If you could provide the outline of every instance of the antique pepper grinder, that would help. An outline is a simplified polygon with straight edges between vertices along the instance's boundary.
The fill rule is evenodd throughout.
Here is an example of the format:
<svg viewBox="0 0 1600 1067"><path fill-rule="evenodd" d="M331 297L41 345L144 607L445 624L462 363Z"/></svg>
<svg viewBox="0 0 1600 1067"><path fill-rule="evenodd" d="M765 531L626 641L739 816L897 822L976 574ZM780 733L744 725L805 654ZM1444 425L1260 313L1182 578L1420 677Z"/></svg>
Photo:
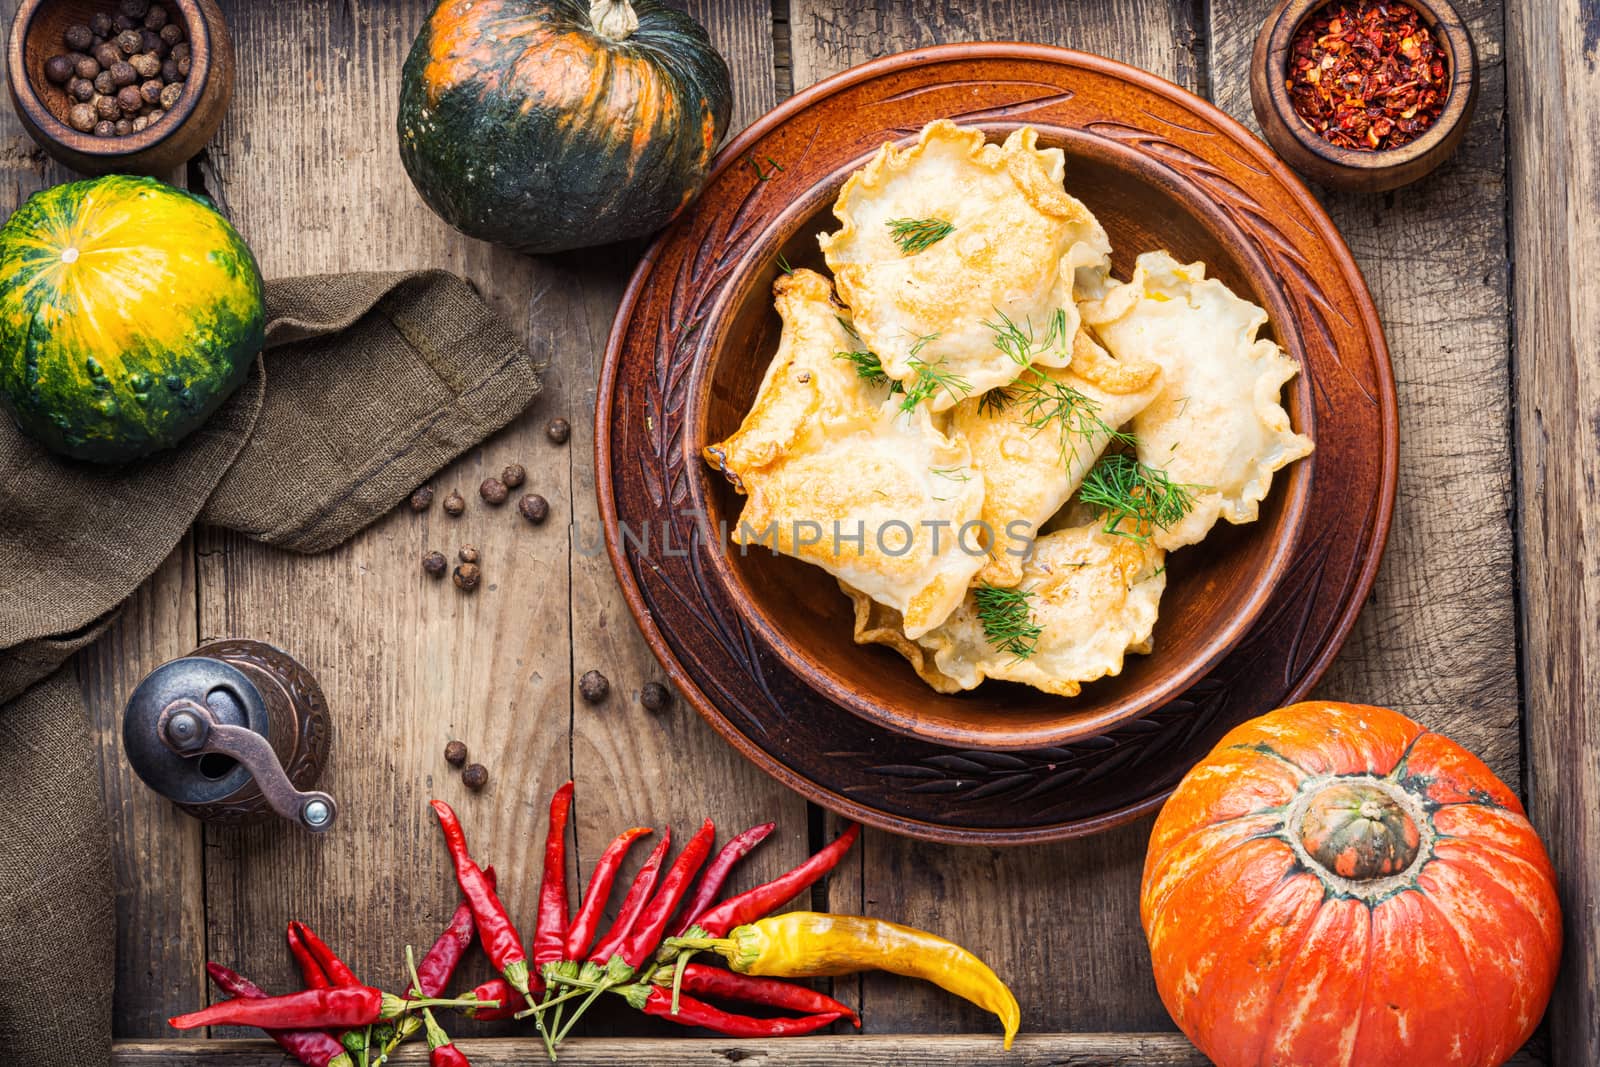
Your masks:
<svg viewBox="0 0 1600 1067"><path fill-rule="evenodd" d="M145 783L195 817L212 823L239 824L272 812L311 831L324 831L333 823L338 808L330 794L312 789L322 773L332 735L324 696L315 679L294 659L270 645L250 640L224 640L205 644L189 655L159 666L139 684L128 701L123 720L123 743L130 765Z"/></svg>

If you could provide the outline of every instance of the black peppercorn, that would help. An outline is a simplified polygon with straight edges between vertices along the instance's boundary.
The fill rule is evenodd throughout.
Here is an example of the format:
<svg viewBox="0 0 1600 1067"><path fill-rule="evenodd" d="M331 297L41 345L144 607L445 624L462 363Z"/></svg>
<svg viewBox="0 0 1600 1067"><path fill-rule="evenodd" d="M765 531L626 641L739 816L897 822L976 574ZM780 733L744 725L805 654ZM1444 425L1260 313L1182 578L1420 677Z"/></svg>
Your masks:
<svg viewBox="0 0 1600 1067"><path fill-rule="evenodd" d="M459 516L464 513L466 505L465 500L458 491L453 489L444 500L442 505L444 512L453 517Z"/></svg>
<svg viewBox="0 0 1600 1067"><path fill-rule="evenodd" d="M476 564L480 562L480 556L478 548L473 545L462 545L458 551L458 557L461 562Z"/></svg>
<svg viewBox="0 0 1600 1067"><path fill-rule="evenodd" d="M139 91L145 103L153 106L160 102L163 92L164 84L158 79L152 79L144 82L139 86Z"/></svg>
<svg viewBox="0 0 1600 1067"><path fill-rule="evenodd" d="M108 119L103 119L97 122L93 130L94 135L98 137L111 137L115 135L115 123Z"/></svg>
<svg viewBox="0 0 1600 1067"><path fill-rule="evenodd" d="M101 65L93 57L86 55L79 55L74 60L74 71L79 78L92 81L101 71Z"/></svg>
<svg viewBox="0 0 1600 1067"><path fill-rule="evenodd" d="M640 695L640 702L645 709L654 713L664 711L671 704L671 692L663 685L656 682L649 682L642 687Z"/></svg>
<svg viewBox="0 0 1600 1067"><path fill-rule="evenodd" d="M159 5L152 5L144 17L144 26L153 31L157 31L161 29L167 24L169 17L167 10Z"/></svg>
<svg viewBox="0 0 1600 1067"><path fill-rule="evenodd" d="M116 45L123 54L130 57L140 52L143 44L142 34L138 30L126 29L119 33L115 40Z"/></svg>
<svg viewBox="0 0 1600 1067"><path fill-rule="evenodd" d="M467 746L461 740L450 740L444 750L444 757L447 763L455 767L461 767L466 761L468 754Z"/></svg>
<svg viewBox="0 0 1600 1067"><path fill-rule="evenodd" d="M462 782L468 788L474 791L481 790L488 782L488 772L484 766L475 762L467 766L462 772Z"/></svg>
<svg viewBox="0 0 1600 1067"><path fill-rule="evenodd" d="M183 92L184 87L181 81L165 85L159 95L159 102L161 107L166 110L171 110L178 102Z"/></svg>
<svg viewBox="0 0 1600 1067"><path fill-rule="evenodd" d="M409 504L412 511L417 512L425 511L430 507L434 497L434 490L429 486L424 485L415 490L409 499Z"/></svg>
<svg viewBox="0 0 1600 1067"><path fill-rule="evenodd" d="M74 76L75 72L73 63L66 55L58 55L50 58L46 63L44 68L47 79L51 82L58 85L64 84Z"/></svg>
<svg viewBox="0 0 1600 1067"><path fill-rule="evenodd" d="M86 51L92 46L95 35L91 27L85 24L73 24L66 28L63 35L63 39L67 47L72 50L81 52Z"/></svg>
<svg viewBox="0 0 1600 1067"><path fill-rule="evenodd" d="M169 48L174 48L183 38L183 31L180 25L172 22L160 28L158 35Z"/></svg>
<svg viewBox="0 0 1600 1067"><path fill-rule="evenodd" d="M119 14L128 17L142 19L146 16L150 8L150 0L119 0L117 9Z"/></svg>
<svg viewBox="0 0 1600 1067"><path fill-rule="evenodd" d="M489 478L482 482L479 490L481 498L487 503L493 506L498 506L504 503L509 495L506 485L497 478Z"/></svg>
<svg viewBox="0 0 1600 1067"><path fill-rule="evenodd" d="M570 434L570 425L565 418L557 417L549 422L546 429L546 433L549 440L557 444L563 444L568 441Z"/></svg>
<svg viewBox="0 0 1600 1067"><path fill-rule="evenodd" d="M431 551L423 556L422 565L424 571L429 577L438 578L443 576L448 568L448 563L446 557L438 551Z"/></svg>
<svg viewBox="0 0 1600 1067"><path fill-rule="evenodd" d="M143 106L144 101L138 86L128 85L119 90L115 99L125 112L136 113Z"/></svg>
<svg viewBox="0 0 1600 1067"><path fill-rule="evenodd" d="M114 31L114 23L111 15L101 12L91 17L89 25L92 32L97 37L106 38L110 37Z"/></svg>
<svg viewBox="0 0 1600 1067"><path fill-rule="evenodd" d="M581 677L579 683L579 691L582 698L587 702L592 704L601 702L606 698L609 692L609 680L597 670L590 670Z"/></svg>
<svg viewBox="0 0 1600 1067"><path fill-rule="evenodd" d="M471 592L476 590L481 580L481 571L478 564L467 562L459 565L454 569L452 578L455 585L464 591Z"/></svg>
<svg viewBox="0 0 1600 1067"><path fill-rule="evenodd" d="M522 497L518 505L518 510L526 520L535 525L541 524L547 519L549 512L549 505L545 498L537 494L529 494Z"/></svg>
<svg viewBox="0 0 1600 1067"><path fill-rule="evenodd" d="M503 469L500 479L508 489L513 489L522 486L526 479L526 470L521 464L510 464Z"/></svg>
<svg viewBox="0 0 1600 1067"><path fill-rule="evenodd" d="M93 130L97 120L94 108L87 103L78 103L73 106L69 113L69 123L75 129L86 133Z"/></svg>

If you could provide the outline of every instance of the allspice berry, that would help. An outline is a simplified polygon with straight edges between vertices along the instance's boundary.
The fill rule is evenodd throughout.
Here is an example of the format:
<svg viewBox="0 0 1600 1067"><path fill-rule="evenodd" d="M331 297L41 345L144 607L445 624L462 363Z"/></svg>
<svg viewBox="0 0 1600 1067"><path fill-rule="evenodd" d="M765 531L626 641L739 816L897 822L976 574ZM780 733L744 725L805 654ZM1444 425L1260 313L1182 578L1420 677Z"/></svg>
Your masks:
<svg viewBox="0 0 1600 1067"><path fill-rule="evenodd" d="M453 517L459 516L464 513L466 506L466 501L457 490L453 489L444 500L442 505L444 512Z"/></svg>
<svg viewBox="0 0 1600 1067"><path fill-rule="evenodd" d="M152 52L142 52L130 57L127 62L137 73L141 79L149 79L156 78L161 73L161 59Z"/></svg>
<svg viewBox="0 0 1600 1067"><path fill-rule="evenodd" d="M182 81L168 84L161 90L159 101L163 109L170 110L176 105L182 96L184 89L184 85Z"/></svg>
<svg viewBox="0 0 1600 1067"><path fill-rule="evenodd" d="M143 19L147 14L151 5L149 0L119 0L117 10L120 15L138 19Z"/></svg>
<svg viewBox="0 0 1600 1067"><path fill-rule="evenodd" d="M671 692L663 685L657 682L648 682L642 688L640 694L640 703L648 711L655 713L665 710L671 704Z"/></svg>
<svg viewBox="0 0 1600 1067"><path fill-rule="evenodd" d="M567 442L570 436L570 425L565 418L557 417L549 422L546 429L546 433L549 440L556 444L563 444Z"/></svg>
<svg viewBox="0 0 1600 1067"><path fill-rule="evenodd" d="M103 69L93 80L93 84L97 93L107 96L113 96L119 87L116 83L111 72Z"/></svg>
<svg viewBox="0 0 1600 1067"><path fill-rule="evenodd" d="M462 782L468 788L475 792L484 788L488 780L488 772L482 764L474 763L467 766L462 772Z"/></svg>
<svg viewBox="0 0 1600 1067"><path fill-rule="evenodd" d="M45 73L48 80L57 85L65 84L75 75L74 63L66 55L58 55L50 58L45 65Z"/></svg>
<svg viewBox="0 0 1600 1067"><path fill-rule="evenodd" d="M597 670L590 670L581 677L579 683L579 691L582 698L587 702L592 704L602 702L609 693L609 680Z"/></svg>
<svg viewBox="0 0 1600 1067"><path fill-rule="evenodd" d="M102 119L96 123L93 132L96 137L111 137L115 136L115 123L108 119Z"/></svg>
<svg viewBox="0 0 1600 1067"><path fill-rule="evenodd" d="M443 576L448 568L448 562L445 556L437 551L430 551L422 558L422 566L425 573L429 576L436 579Z"/></svg>
<svg viewBox="0 0 1600 1067"><path fill-rule="evenodd" d="M144 26L153 31L159 31L168 23L169 13L165 8L159 5L152 5L144 18Z"/></svg>
<svg viewBox="0 0 1600 1067"><path fill-rule="evenodd" d="M465 763L468 755L468 749L464 742L457 740L450 740L444 750L444 758L451 766L460 767Z"/></svg>
<svg viewBox="0 0 1600 1067"><path fill-rule="evenodd" d="M409 505L412 511L417 512L425 511L430 507L434 497L434 490L429 486L424 485L415 490L409 500Z"/></svg>
<svg viewBox="0 0 1600 1067"><path fill-rule="evenodd" d="M510 464L502 471L500 479L508 489L514 489L523 485L526 479L526 470L521 464Z"/></svg>
<svg viewBox="0 0 1600 1067"><path fill-rule="evenodd" d="M130 85L124 87L118 91L116 101L126 113L135 113L143 106L144 101L138 86Z"/></svg>
<svg viewBox="0 0 1600 1067"><path fill-rule="evenodd" d="M118 64L125 64L126 59L114 43L106 42L96 46L92 54L101 67L107 70L114 70ZM129 82L135 79L130 78Z"/></svg>
<svg viewBox="0 0 1600 1067"><path fill-rule="evenodd" d="M77 55L74 60L74 70L78 77L92 81L101 71L101 66L93 57L86 55Z"/></svg>
<svg viewBox="0 0 1600 1067"><path fill-rule="evenodd" d="M457 588L467 592L474 592L478 587L481 580L481 571L478 565L474 563L462 563L455 568L453 574L453 581Z"/></svg>
<svg viewBox="0 0 1600 1067"><path fill-rule="evenodd" d="M95 109L89 103L78 103L73 106L69 113L69 123L75 129L86 133L93 130L97 121Z"/></svg>
<svg viewBox="0 0 1600 1067"><path fill-rule="evenodd" d="M458 558L463 563L476 564L480 562L480 555L477 546L469 545L462 545L458 551Z"/></svg>
<svg viewBox="0 0 1600 1067"><path fill-rule="evenodd" d="M538 494L529 494L522 497L518 505L518 509L522 516L529 522L536 525L542 524L547 518L549 513L549 505L545 498Z"/></svg>
<svg viewBox="0 0 1600 1067"><path fill-rule="evenodd" d="M170 23L160 28L158 35L164 44L174 49L183 37L183 28L175 23Z"/></svg>
<svg viewBox="0 0 1600 1067"><path fill-rule="evenodd" d="M63 35L64 42L68 48L74 51L85 52L92 46L94 34L90 26L86 24L74 24L67 27Z"/></svg>
<svg viewBox="0 0 1600 1067"><path fill-rule="evenodd" d="M118 136L128 136L133 132L132 121L126 118L121 118L115 124L115 134Z"/></svg>
<svg viewBox="0 0 1600 1067"><path fill-rule="evenodd" d="M68 93L76 102L86 104L91 103L95 94L95 90L92 81L74 76L69 82L67 88Z"/></svg>
<svg viewBox="0 0 1600 1067"><path fill-rule="evenodd" d="M504 503L508 496L508 490L506 485L497 478L489 478L482 482L479 490L481 498L487 503L493 506L498 506Z"/></svg>
<svg viewBox="0 0 1600 1067"><path fill-rule="evenodd" d="M143 44L142 34L135 30L129 29L119 33L115 40L117 48L126 56L132 56L140 52Z"/></svg>
<svg viewBox="0 0 1600 1067"><path fill-rule="evenodd" d="M113 122L121 116L122 112L115 98L98 94L93 101L97 116L101 119Z"/></svg>
<svg viewBox="0 0 1600 1067"><path fill-rule="evenodd" d="M110 14L103 12L95 14L90 20L90 29L95 36L105 38L112 36L115 26L114 22Z"/></svg>

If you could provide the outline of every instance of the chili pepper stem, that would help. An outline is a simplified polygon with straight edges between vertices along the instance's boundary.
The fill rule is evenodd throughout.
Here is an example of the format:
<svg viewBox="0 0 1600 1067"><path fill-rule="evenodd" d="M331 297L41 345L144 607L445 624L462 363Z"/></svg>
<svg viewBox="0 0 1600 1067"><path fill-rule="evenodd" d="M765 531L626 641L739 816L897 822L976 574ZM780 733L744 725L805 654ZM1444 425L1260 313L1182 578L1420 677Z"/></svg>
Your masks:
<svg viewBox="0 0 1600 1067"><path fill-rule="evenodd" d="M585 995L586 990L582 988L576 988L568 991L555 998L541 1001L538 1005L528 1008L516 1014L513 1018L519 1019L528 1017L549 1007L560 1004L577 997Z"/></svg>
<svg viewBox="0 0 1600 1067"><path fill-rule="evenodd" d="M600 972L599 980L586 987L591 990L585 1000L579 1005L556 1038L557 1045L563 1040L598 997L606 991L627 983L634 977L635 971L620 955L613 955ZM591 965L586 964L580 971L579 976L572 981L582 987L584 973L590 971Z"/></svg>

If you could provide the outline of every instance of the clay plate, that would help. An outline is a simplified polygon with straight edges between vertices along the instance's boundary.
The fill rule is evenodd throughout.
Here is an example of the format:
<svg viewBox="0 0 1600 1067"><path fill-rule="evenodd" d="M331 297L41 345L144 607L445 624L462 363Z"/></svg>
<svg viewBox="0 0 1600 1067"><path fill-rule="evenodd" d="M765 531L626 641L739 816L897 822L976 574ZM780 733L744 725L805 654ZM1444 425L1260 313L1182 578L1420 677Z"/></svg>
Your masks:
<svg viewBox="0 0 1600 1067"><path fill-rule="evenodd" d="M1211 105L1155 77L1099 57L1033 44L950 45L883 58L812 87L752 125L721 154L699 202L656 243L633 277L610 339L597 408L597 467L607 546L629 604L655 653L698 711L747 757L791 787L830 808L892 831L946 841L1013 843L1090 833L1149 811L1230 724L1303 695L1326 668L1371 586L1392 513L1397 445L1393 379L1375 310L1343 243L1305 188L1259 142ZM781 249L798 264L817 262L812 237L840 180L884 140L903 140L938 116L997 132L1031 122L1069 152L1069 184L1107 223L1124 277L1137 250L1160 246L1208 260L1216 273L1269 308L1281 340L1306 368L1290 403L1299 427L1314 428L1319 454L1279 481L1262 527L1227 532L1174 557L1168 597L1185 596L1198 611L1222 600L1211 621L1225 629L1227 613L1262 609L1242 641L1209 642L1204 627L1192 627L1192 662L1208 668L1141 714L1088 724L1051 744L1001 752L904 736L848 712L821 694L838 683L911 671L886 649L856 649L827 576L790 561L730 554L716 531L717 520L736 516L737 501L699 461L698 447L735 426L771 351L772 313L756 314ZM942 698L923 688L920 699L984 705L1004 729L1025 733L1079 712L1050 697L1051 715L1006 721L1005 702L1035 699L1028 690L1001 685L993 695ZM1228 575L1267 576L1272 595L1253 605ZM1152 663L1181 639L1169 598ZM802 678L793 648L830 670ZM1099 699L1115 701L1117 685L1139 686L1131 670ZM1304 507L1304 531L1293 535L1295 512Z"/></svg>

